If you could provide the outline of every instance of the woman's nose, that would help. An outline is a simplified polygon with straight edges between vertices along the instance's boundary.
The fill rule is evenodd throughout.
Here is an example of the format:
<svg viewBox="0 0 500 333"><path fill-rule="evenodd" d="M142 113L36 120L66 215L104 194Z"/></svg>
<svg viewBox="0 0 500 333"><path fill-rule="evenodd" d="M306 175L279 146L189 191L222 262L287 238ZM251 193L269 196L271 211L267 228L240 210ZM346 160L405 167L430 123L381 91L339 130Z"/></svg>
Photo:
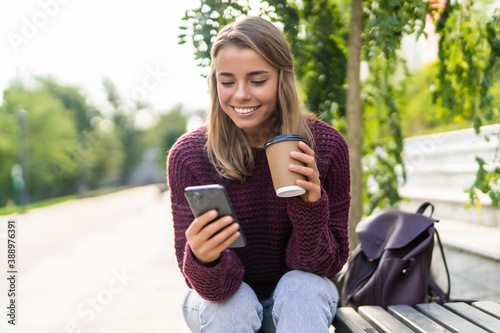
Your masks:
<svg viewBox="0 0 500 333"><path fill-rule="evenodd" d="M241 100L245 100L250 99L247 85L244 83L240 84L238 84L237 89L235 94L235 98Z"/></svg>

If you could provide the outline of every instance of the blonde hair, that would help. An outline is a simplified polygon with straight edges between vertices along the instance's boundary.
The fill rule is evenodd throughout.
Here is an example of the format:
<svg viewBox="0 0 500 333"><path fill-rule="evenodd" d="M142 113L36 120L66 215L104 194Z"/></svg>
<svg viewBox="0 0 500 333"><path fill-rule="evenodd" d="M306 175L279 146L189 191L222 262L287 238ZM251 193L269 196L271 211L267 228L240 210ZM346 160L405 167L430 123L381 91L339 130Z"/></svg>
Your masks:
<svg viewBox="0 0 500 333"><path fill-rule="evenodd" d="M219 51L226 46L235 46L241 48L250 48L269 64L278 70L279 74L278 83L278 106L272 116L270 128L262 130L262 136L266 138L283 134L301 134L311 146L314 144L312 135L306 120L307 113L300 98L294 73L293 60L289 45L282 33L270 22L258 17L248 17L243 20L226 25L219 32L216 39L211 48L211 74L209 78L211 105L207 121L207 142L206 147L209 160L215 167L220 176L243 182L247 176L251 175L254 163L251 147L243 131L235 125L228 115L223 111L218 97L216 73L214 63Z"/></svg>

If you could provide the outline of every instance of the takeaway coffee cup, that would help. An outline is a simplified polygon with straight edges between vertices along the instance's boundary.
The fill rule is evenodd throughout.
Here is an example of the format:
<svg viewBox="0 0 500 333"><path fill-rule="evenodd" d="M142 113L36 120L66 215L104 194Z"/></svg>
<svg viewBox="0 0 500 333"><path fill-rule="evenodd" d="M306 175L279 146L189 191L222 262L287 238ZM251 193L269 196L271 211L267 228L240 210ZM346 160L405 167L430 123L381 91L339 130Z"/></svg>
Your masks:
<svg viewBox="0 0 500 333"><path fill-rule="evenodd" d="M280 135L267 140L264 146L268 161L274 186L277 197L291 197L301 195L305 193L305 189L295 184L297 180L301 179L305 181L306 177L302 175L289 170L289 164L304 165L303 163L290 157L290 151L301 151L298 147L298 141L302 141L305 142L305 139L299 135L289 135Z"/></svg>

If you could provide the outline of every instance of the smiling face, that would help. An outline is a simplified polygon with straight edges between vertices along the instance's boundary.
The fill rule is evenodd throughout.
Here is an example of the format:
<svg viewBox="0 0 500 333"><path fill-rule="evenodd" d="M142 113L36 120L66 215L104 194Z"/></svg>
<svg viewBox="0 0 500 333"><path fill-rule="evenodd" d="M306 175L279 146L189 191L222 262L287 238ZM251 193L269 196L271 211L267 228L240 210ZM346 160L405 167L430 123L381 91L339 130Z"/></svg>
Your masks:
<svg viewBox="0 0 500 333"><path fill-rule="evenodd" d="M278 70L270 65L250 48L240 48L232 45L221 48L214 61L218 98L223 111L229 116L236 126L243 130L254 147L262 147L267 138L261 134L267 133L272 114L277 107L278 77Z"/></svg>

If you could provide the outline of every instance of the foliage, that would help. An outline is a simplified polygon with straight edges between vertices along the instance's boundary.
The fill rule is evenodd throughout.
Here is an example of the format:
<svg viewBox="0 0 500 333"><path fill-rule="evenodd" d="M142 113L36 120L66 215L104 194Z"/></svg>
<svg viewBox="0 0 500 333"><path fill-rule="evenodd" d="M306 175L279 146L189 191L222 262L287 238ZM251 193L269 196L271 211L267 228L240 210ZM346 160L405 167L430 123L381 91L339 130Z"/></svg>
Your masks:
<svg viewBox="0 0 500 333"><path fill-rule="evenodd" d="M498 206L500 205L500 182L499 184L500 167L494 167L490 169L492 170L487 170L486 166L486 162L481 157L476 157L476 161L479 166L475 181L470 190L469 191L469 195L472 203L476 203L479 210L480 210L480 204L477 193L476 189L484 193L488 193L493 205Z"/></svg>
<svg viewBox="0 0 500 333"><path fill-rule="evenodd" d="M435 99L437 106L437 117L463 123L467 120L472 120L476 133L480 133L480 126L492 120L498 112L494 107L494 95L489 93L494 81L495 67L500 65L500 14L499 10L487 21L477 19L480 14L476 8L467 3L463 5L448 2L437 26L441 37L439 45L439 71L436 81ZM498 153L492 161L485 161L477 156L478 169L475 182L468 191L471 203L479 203L478 192L487 193L492 201L493 205L500 206L500 168L493 166L500 163L500 157Z"/></svg>
<svg viewBox="0 0 500 333"><path fill-rule="evenodd" d="M142 159L142 155L144 151L144 147L142 139L144 133L135 126L135 116L138 111L147 105L141 103L137 103L131 108L124 103L113 82L108 79L103 79L103 86L107 96L108 101L113 110L112 118L113 122L114 130L123 148L123 163L121 163L119 171L119 183L126 184L133 171Z"/></svg>
<svg viewBox="0 0 500 333"><path fill-rule="evenodd" d="M452 119L442 119L437 117L436 106L433 101L433 89L438 71L439 63L434 63L422 67L416 72L407 77L405 92L397 97L397 102L403 112L402 126L403 136L407 137L423 135L456 130L473 127L474 123L472 119L464 119L461 123L457 122ZM492 102L492 116L491 120L485 120L484 125L496 124L500 123L500 66L496 66L497 68L494 75L492 87L490 89L490 94L496 97Z"/></svg>
<svg viewBox="0 0 500 333"><path fill-rule="evenodd" d="M124 161L124 157L126 148L120 140L117 133L114 129L113 122L108 119L98 117L95 122L96 124L92 131L84 131L82 135L84 139L82 146L77 157L85 162L88 167L88 172L90 175L87 179L87 187L90 189L96 189L104 185L115 186L119 182Z"/></svg>
<svg viewBox="0 0 500 333"><path fill-rule="evenodd" d="M100 112L87 104L86 99L81 93L78 88L70 86L64 86L49 78L43 77L38 77L37 79L42 85L43 89L45 89L55 98L61 101L61 102L66 109L73 113L73 118L75 121L76 130L81 133L92 129L91 121L93 117L100 115Z"/></svg>
<svg viewBox="0 0 500 333"><path fill-rule="evenodd" d="M437 117L462 122L467 119L473 119L475 131L479 134L479 129L485 120L490 120L492 116L492 105L493 96L488 93L492 83L492 70L497 57L500 57L500 14L495 16L485 24L475 19L475 14L472 8L464 8L457 3L451 5L448 1L444 12L437 26L437 31L441 36L439 47L439 72L436 79L436 88L434 94L434 98L437 105Z"/></svg>
<svg viewBox="0 0 500 333"><path fill-rule="evenodd" d="M446 130L458 129L456 123L448 123L444 129L440 119L435 116L435 109L430 88L437 73L437 67L433 65L428 65L423 67L415 73L410 74L407 78L405 91L397 97L397 102L404 114L402 125L402 132L404 137L408 137L427 134L431 131Z"/></svg>
<svg viewBox="0 0 500 333"><path fill-rule="evenodd" d="M473 19L468 8L463 8L459 2L448 3L444 12L434 12L436 1L363 0L364 23L362 52L369 69L368 79L363 84L363 131L364 183L371 184L365 193L367 205L365 211L369 214L375 207L394 206L400 199L396 188L406 179L402 157L405 108L411 109L417 107L422 115L421 121L439 126L461 120L461 125L473 118L477 127L484 120L495 119L495 102L491 95L495 62L494 52L486 53L482 50L488 46L492 50L498 50L499 23L496 17L483 26L484 20ZM196 49L195 56L206 70L210 63L209 49L219 27L240 17L250 14L266 17L281 25L294 51L297 73L308 107L323 119L343 131L345 127L345 85L348 32L347 0L260 1L257 8L250 8L249 1L230 1L200 0L200 7L186 12L179 43L185 43L190 36ZM415 34L417 38L424 33L424 26L428 13L437 20L437 30L440 35L440 62L437 67L430 68L428 74L435 79L422 89L414 92L426 98L413 104L409 102L407 89L415 78L407 70L400 53L401 41L404 35ZM429 90L434 90L434 98L430 98ZM494 181L498 178L492 177L480 178ZM395 170L401 170L401 178ZM493 188L484 186L485 191Z"/></svg>
<svg viewBox="0 0 500 333"><path fill-rule="evenodd" d="M27 111L27 130L28 170L28 185L30 189L30 198L36 200L73 193L76 187L76 180L80 167L76 165L63 174L59 172L60 166L66 164L67 157L65 152L77 150L78 146L78 135L71 119L70 111L64 108L61 102L41 87L30 88L20 87L11 87L4 91L4 102L0 109L0 117L2 121L0 125L0 189L0 204L4 204L10 199L14 198L11 176L11 169L14 164L18 163L17 159L19 146L19 132L17 111L20 107Z"/></svg>
<svg viewBox="0 0 500 333"><path fill-rule="evenodd" d="M95 138L99 135L98 131L91 124L92 119L99 116L100 112L87 104L86 99L76 87L68 86L64 86L49 78L39 77L36 79L41 83L43 88L55 98L59 100L63 105L72 115L73 122L78 135L78 150L67 150L67 164L58 168L59 172L64 173L67 167L72 168L76 165L79 165L78 186L80 194L87 188L95 188L101 175L93 170L92 160L94 156L95 151L98 147L95 142Z"/></svg>
<svg viewBox="0 0 500 333"><path fill-rule="evenodd" d="M85 195L79 189L95 189L107 184L112 185L116 184L122 175L127 148L135 146L121 141L119 129L111 119L106 119L95 107L88 105L86 99L76 87L62 85L50 78L38 77L32 85L28 86L20 80L13 80L10 85L4 92L4 99L0 109L0 189L0 207L14 201L18 203L11 173L13 165L18 164L20 132L18 116L19 109L26 109L28 162L27 185L30 202L61 196L74 194L78 191L80 195ZM126 114L120 121L127 123ZM133 155L139 161L142 156ZM134 166L135 162L128 164Z"/></svg>
<svg viewBox="0 0 500 333"><path fill-rule="evenodd" d="M300 17L306 34L299 41L300 50L295 54L298 64L298 71L301 85L306 96L306 101L310 108L328 123L334 120L338 121L345 117L345 81L347 68L348 32L342 17L337 3L329 0L309 1L303 1L303 9Z"/></svg>
<svg viewBox="0 0 500 333"><path fill-rule="evenodd" d="M402 137L399 111L393 98L399 91L394 86L397 71L400 67L397 53L403 33L421 32L424 17L427 12L426 4L420 1L401 2L397 1L372 0L364 2L365 15L364 46L364 54L370 65L370 71L375 74L367 84L365 97L368 102L366 107L372 111L367 116L374 121L368 121L369 130L364 131L366 137L364 151L366 155L373 157L367 167L366 177L379 184L376 191L369 192L370 212L374 207L388 204L393 205L400 199L397 193L397 176L394 169L397 165L401 165ZM305 0L300 2L300 8L293 2L274 1L262 2L258 14L283 24L283 30L294 50L294 57L297 64L297 74L308 106L324 120L338 127L341 131L345 131L345 103L346 57L348 53L348 21L345 9L349 2L338 0ZM192 32L191 38L196 49L195 56L202 66L208 66L210 62L208 51L219 27L229 22L237 16L246 16L251 10L247 1L221 2L206 0L200 2L200 8L185 12L186 25L180 28L187 33ZM180 36L181 43L185 43L188 34L184 33Z"/></svg>
<svg viewBox="0 0 500 333"><path fill-rule="evenodd" d="M401 200L397 190L399 183L398 175L395 170L402 170L403 182L405 178L404 165L402 159L403 142L401 109L397 102L397 97L405 92L405 81L408 75L405 69L404 62L398 53L404 34L422 34L423 23L427 12L426 3L421 1L402 1L372 0L364 2L365 25L362 35L364 59L368 62L370 75L364 83L363 91L364 111L364 145L363 149L365 170L363 175L366 184L376 184L376 186L370 186L365 193L368 203L365 210L369 215L376 207L393 206Z"/></svg>
<svg viewBox="0 0 500 333"><path fill-rule="evenodd" d="M159 133L161 151L165 152L169 151L172 146L176 141L186 130L187 125L187 121L186 117L182 113L182 106L180 105L169 111L168 113L161 116L156 126Z"/></svg>
<svg viewBox="0 0 500 333"><path fill-rule="evenodd" d="M184 44L190 38L195 48L195 57L198 61L198 65L203 68L203 75L207 77L211 60L209 51L219 28L241 17L255 14L268 19L281 27L293 50L297 69L296 74L304 91L306 102L310 109L326 121L330 122L341 119L345 114L345 87L347 42L348 34L338 4L345 4L347 1L317 0L306 0L301 2L303 6L300 10L294 2L282 0L271 0L258 3L257 7L250 7L250 1L233 1L205 0L200 2L200 7L186 12L179 43Z"/></svg>
<svg viewBox="0 0 500 333"><path fill-rule="evenodd" d="M183 109L182 105L174 107L166 113L161 115L153 128L150 129L146 135L145 139L147 142L148 146L159 147L160 157L158 160L158 165L159 169L165 172L165 163L168 152L172 146L180 136L186 132L187 128L187 118L183 113Z"/></svg>

